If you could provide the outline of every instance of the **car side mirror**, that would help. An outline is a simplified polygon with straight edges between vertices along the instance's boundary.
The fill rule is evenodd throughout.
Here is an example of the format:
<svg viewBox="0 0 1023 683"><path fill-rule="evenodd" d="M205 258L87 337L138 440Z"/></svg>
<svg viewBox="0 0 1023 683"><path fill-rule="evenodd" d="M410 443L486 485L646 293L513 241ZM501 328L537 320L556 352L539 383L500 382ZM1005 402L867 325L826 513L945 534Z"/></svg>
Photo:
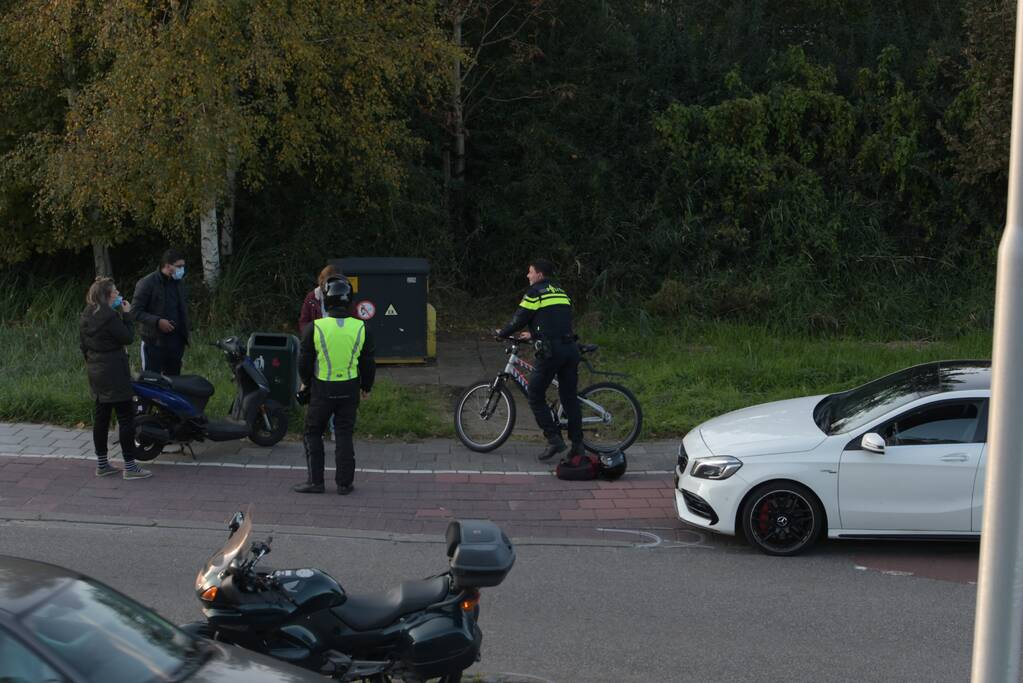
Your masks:
<svg viewBox="0 0 1023 683"><path fill-rule="evenodd" d="M885 451L886 443L884 438L879 434L871 432L864 435L861 440L861 449L874 453L883 454Z"/></svg>

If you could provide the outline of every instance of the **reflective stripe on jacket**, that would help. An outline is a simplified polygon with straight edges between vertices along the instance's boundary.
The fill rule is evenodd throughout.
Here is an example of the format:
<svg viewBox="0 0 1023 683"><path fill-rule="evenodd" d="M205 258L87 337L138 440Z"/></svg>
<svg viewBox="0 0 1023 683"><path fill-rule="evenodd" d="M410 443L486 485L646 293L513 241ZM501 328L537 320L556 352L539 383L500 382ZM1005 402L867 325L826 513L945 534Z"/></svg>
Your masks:
<svg viewBox="0 0 1023 683"><path fill-rule="evenodd" d="M537 293L528 290L518 306L528 310L537 310L551 306L560 305L566 305L571 306L571 300L563 289L550 285L548 285L545 289Z"/></svg>
<svg viewBox="0 0 1023 683"><path fill-rule="evenodd" d="M335 318L328 317L313 321L314 329L313 338L316 355L315 377L322 381L346 381L359 377L358 363L361 350L365 340L365 323L361 320L353 317Z"/></svg>

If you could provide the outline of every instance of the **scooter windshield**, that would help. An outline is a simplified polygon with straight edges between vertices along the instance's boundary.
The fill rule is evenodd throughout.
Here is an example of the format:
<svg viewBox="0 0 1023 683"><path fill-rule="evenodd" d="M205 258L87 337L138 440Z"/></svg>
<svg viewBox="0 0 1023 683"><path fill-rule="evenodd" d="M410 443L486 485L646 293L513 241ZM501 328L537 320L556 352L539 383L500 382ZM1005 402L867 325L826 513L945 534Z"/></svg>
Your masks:
<svg viewBox="0 0 1023 683"><path fill-rule="evenodd" d="M195 584L196 591L201 593L214 586L220 587L223 573L247 546L252 527L252 516L253 506L250 504L244 513L242 522L234 533L230 536L225 544L210 557L203 568L198 573Z"/></svg>

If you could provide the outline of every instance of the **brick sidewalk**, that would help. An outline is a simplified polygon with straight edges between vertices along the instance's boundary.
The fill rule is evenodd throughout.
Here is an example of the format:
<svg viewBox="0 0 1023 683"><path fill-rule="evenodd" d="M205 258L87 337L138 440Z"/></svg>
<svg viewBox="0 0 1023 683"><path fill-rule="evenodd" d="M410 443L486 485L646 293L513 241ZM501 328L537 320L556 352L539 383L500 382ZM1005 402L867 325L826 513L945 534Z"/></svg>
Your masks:
<svg viewBox="0 0 1023 683"><path fill-rule="evenodd" d="M406 470L500 472L528 472L549 471L550 466L534 459L540 445L536 442L510 440L492 453L475 453L463 447L459 442L448 439L428 439L416 442L356 440L357 467L384 470ZM32 455L66 458L94 458L91 431L42 425L0 422L0 455ZM257 447L247 440L229 442L195 444L196 461L207 463L305 468L303 444L294 440L286 440L269 449ZM678 440L641 442L627 449L630 472L671 472L676 460ZM156 461L162 463L191 463L191 456L183 454L161 454ZM327 441L328 463L332 462L333 445ZM119 446L110 446L110 454L120 456ZM112 430L110 438L116 438L116 430Z"/></svg>
<svg viewBox="0 0 1023 683"><path fill-rule="evenodd" d="M623 539L598 528L676 527L670 475L678 442L648 442L629 448L629 474L618 482L562 482L551 475L553 464L535 460L538 443L510 441L492 454L472 453L453 440L433 439L416 442L357 441L356 494L339 498L330 485L325 495L296 495L289 488L305 478L304 449L299 441L285 441L270 449L254 447L247 441L196 445L196 460L185 454L162 454L148 466L155 472L151 479L127 482L115 477L97 479L92 475L95 464L90 430L0 422L0 516L74 519L100 516L108 518L129 517L137 521L222 523L234 510L256 500L260 522L280 525L408 533L440 533L452 517L484 517L494 520L516 537ZM328 441L328 465L332 464L331 445ZM110 454L119 456L119 448L112 446ZM332 482L333 470L328 466L327 479Z"/></svg>
<svg viewBox="0 0 1023 683"><path fill-rule="evenodd" d="M563 482L548 474L429 474L359 473L354 494L340 498L329 485L326 495L294 494L289 487L304 478L297 470L234 466L155 466L152 479L125 482L118 477L96 479L93 474L94 463L88 460L19 456L0 457L0 518L87 519L102 516L110 521L223 523L233 511L255 501L259 523L322 528L351 529L414 534L441 534L451 518L488 518L500 524L511 536L522 538L573 538L623 540L622 535L598 530L604 528L680 527L674 515L671 481L668 475L628 475L617 482Z"/></svg>

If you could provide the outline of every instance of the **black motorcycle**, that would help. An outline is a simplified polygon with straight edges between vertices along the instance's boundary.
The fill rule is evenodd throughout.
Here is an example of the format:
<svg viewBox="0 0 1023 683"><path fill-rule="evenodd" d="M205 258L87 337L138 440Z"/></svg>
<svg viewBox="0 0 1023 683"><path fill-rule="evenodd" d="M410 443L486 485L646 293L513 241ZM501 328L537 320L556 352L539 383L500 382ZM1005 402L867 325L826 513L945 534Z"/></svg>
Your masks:
<svg viewBox="0 0 1023 683"><path fill-rule="evenodd" d="M234 336L211 343L222 351L234 377L236 393L228 419L209 420L204 410L214 392L214 385L199 375L165 376L159 373L142 371L133 384L137 404L136 431L136 459L148 461L160 454L167 443L174 442L190 447L192 441L227 441L248 438L259 446L269 447L280 441L287 433L288 417L284 406L268 397L270 390L266 378L247 355L239 340Z"/></svg>
<svg viewBox="0 0 1023 683"><path fill-rule="evenodd" d="M458 683L464 670L480 659L482 633L478 625L480 588L500 585L515 561L515 550L506 535L493 522L476 520L452 521L445 532L449 571L424 580L406 581L383 595L351 595L331 577L317 568L257 571L257 563L270 552L272 539L249 543L252 525L252 506L245 513L237 512L229 524L230 538L208 561L198 575L194 586L207 621L182 626L192 634L244 647L343 681L401 681L411 683L439 677L441 683Z"/></svg>

